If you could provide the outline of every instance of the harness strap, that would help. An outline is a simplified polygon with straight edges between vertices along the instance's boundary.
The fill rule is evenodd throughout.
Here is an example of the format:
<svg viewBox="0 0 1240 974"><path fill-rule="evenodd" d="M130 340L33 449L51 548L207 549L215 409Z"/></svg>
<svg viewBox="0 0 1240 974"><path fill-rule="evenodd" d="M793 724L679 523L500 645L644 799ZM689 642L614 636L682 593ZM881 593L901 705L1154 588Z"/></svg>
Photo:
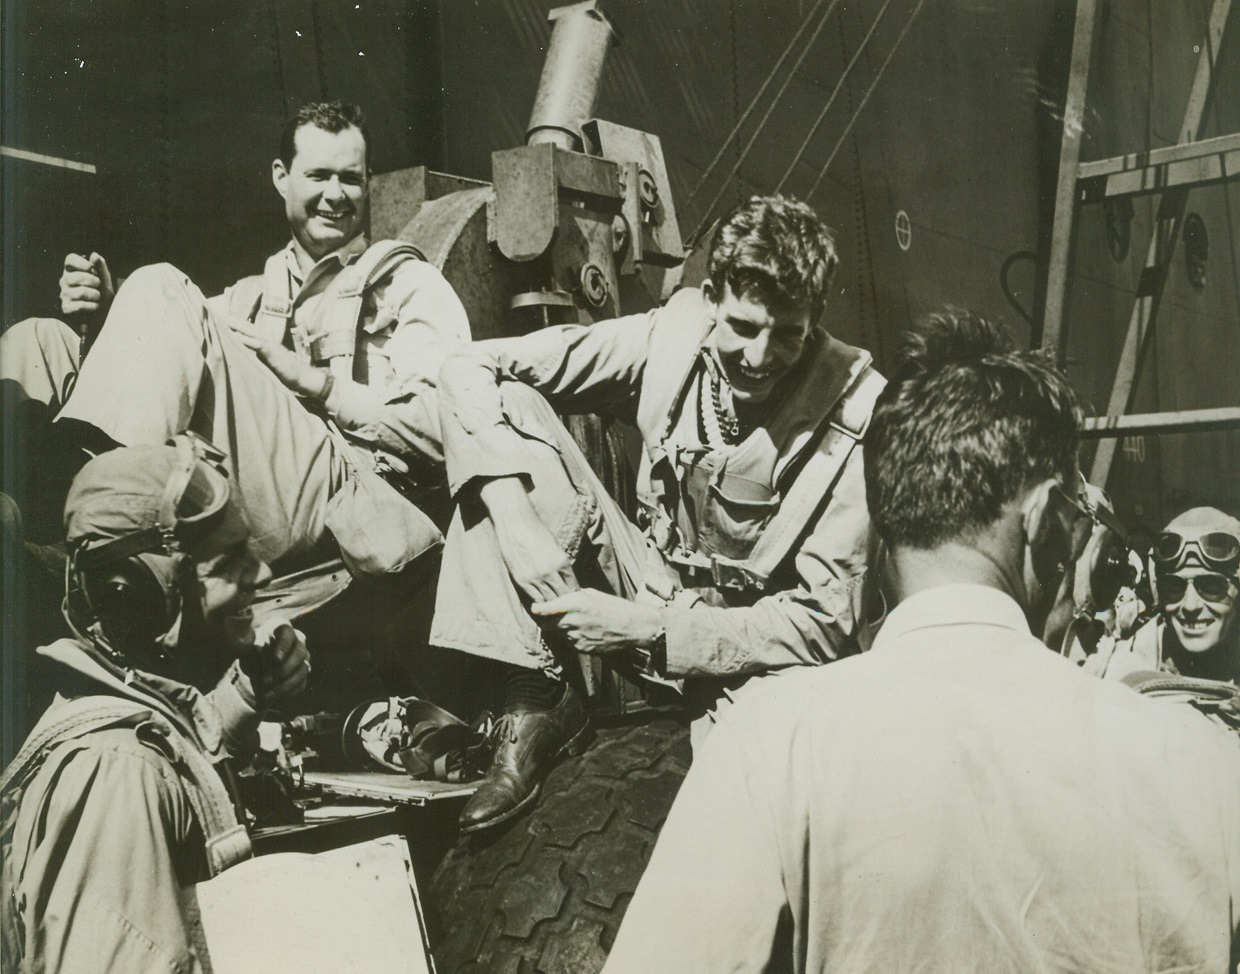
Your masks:
<svg viewBox="0 0 1240 974"><path fill-rule="evenodd" d="M408 242L385 240L371 245L356 260L344 267L323 292L331 302L324 331L307 342L298 329L291 330L294 349L316 365L331 364L334 374L351 376L366 292L404 260L426 260L421 251ZM283 342L294 314L297 301L291 293L286 254L282 250L267 259L262 277L262 290L246 317L255 322L259 336L270 342Z"/></svg>
<svg viewBox="0 0 1240 974"><path fill-rule="evenodd" d="M739 562L712 555L712 571L716 585L726 588L765 588L770 578L804 533L825 498L833 491L853 450L863 438L869 424L876 399L886 384L886 380L868 363L855 377L830 415L823 434L816 448L794 480L777 512L768 524L747 558Z"/></svg>
<svg viewBox="0 0 1240 974"><path fill-rule="evenodd" d="M257 310L253 317L259 336L270 343L282 343L293 314L293 302L290 291L290 279L285 251L281 250L267 259L264 267L261 296Z"/></svg>
<svg viewBox="0 0 1240 974"><path fill-rule="evenodd" d="M331 301L325 329L308 343L310 359L313 365L328 365L336 376L351 377L367 291L406 260L426 260L421 251L411 244L402 241L386 240L373 244L352 263L342 270L326 289L325 297Z"/></svg>
<svg viewBox="0 0 1240 974"><path fill-rule="evenodd" d="M215 767L198 747L186 743L179 733L160 715L152 714L149 720L137 728L138 737L142 742L159 748L172 761L182 780L187 786L185 792L204 836L209 872L212 877L253 855L247 829L238 820L228 793Z"/></svg>
<svg viewBox="0 0 1240 974"><path fill-rule="evenodd" d="M0 778L0 795L6 803L12 794L20 790L40 768L47 752L56 745L111 726L137 726L137 717L151 713L150 708L134 701L112 698L105 703L98 697L84 697L68 701L57 712L56 719L36 728Z"/></svg>
<svg viewBox="0 0 1240 974"><path fill-rule="evenodd" d="M182 734L162 715L140 702L108 697L88 696L65 702L51 721L37 728L0 779L0 820L3 824L3 843L7 852L23 791L56 746L85 737L90 733L113 727L132 727L141 742L158 749L168 757L186 785L186 794L204 836L209 869L212 876L252 855L248 832L238 822L228 794L213 765L200 749L185 741Z"/></svg>

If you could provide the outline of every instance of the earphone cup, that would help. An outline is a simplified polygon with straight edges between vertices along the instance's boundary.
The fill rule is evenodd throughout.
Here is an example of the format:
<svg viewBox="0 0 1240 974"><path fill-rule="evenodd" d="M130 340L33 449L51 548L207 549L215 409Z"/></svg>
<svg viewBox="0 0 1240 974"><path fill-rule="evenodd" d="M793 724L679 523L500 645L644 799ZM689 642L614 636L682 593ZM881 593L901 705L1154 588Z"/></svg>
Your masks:
<svg viewBox="0 0 1240 974"><path fill-rule="evenodd" d="M88 581L88 593L96 614L109 638L121 645L146 648L173 625L164 591L150 568L137 558L127 558L101 571Z"/></svg>

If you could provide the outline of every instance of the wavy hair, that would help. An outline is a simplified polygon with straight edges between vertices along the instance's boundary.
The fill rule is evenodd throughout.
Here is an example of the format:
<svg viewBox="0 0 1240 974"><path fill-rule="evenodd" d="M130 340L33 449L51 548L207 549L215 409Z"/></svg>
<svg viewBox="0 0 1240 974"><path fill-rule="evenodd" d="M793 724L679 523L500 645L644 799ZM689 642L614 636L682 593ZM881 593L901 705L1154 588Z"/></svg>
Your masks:
<svg viewBox="0 0 1240 974"><path fill-rule="evenodd" d="M1081 413L1076 396L1061 371L1041 352L1016 349L1007 332L968 310L949 307L924 319L906 335L902 359L893 378L879 398L863 447L867 501L875 527L887 544L927 550L954 539L965 539L991 525L1007 505L1033 484L1053 476L1071 484L1076 475Z"/></svg>

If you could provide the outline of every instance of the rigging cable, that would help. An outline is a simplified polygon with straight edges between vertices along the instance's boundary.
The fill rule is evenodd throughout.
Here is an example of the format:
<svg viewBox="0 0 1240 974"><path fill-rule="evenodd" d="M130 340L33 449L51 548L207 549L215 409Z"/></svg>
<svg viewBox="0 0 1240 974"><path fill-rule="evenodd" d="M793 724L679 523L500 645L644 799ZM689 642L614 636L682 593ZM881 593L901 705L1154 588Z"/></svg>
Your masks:
<svg viewBox="0 0 1240 974"><path fill-rule="evenodd" d="M718 191L707 206L699 223L690 236L691 246L695 244L710 220L710 216L756 142L761 132L796 73L821 33L839 0L830 0L827 10L766 110L745 145L739 157L729 171Z"/></svg>
<svg viewBox="0 0 1240 974"><path fill-rule="evenodd" d="M819 114L813 123L791 162L776 186L774 192L779 194L800 161L811 140L818 130L843 86L845 81L867 46L893 0L886 0L873 23L841 74L834 88Z"/></svg>
<svg viewBox="0 0 1240 974"><path fill-rule="evenodd" d="M924 5L925 0L918 0L915 8L880 67L877 75L863 97L855 112L846 125L814 183L803 198L806 202L810 199L824 178L840 147L879 83L892 58Z"/></svg>
<svg viewBox="0 0 1240 974"><path fill-rule="evenodd" d="M816 0L815 5L806 16L744 112L737 121L700 177L686 200L686 206L690 205L701 190L705 182L718 164L727 148L749 117L809 24L826 0Z"/></svg>
<svg viewBox="0 0 1240 974"><path fill-rule="evenodd" d="M1240 187L1240 183L1232 180L1223 183L1220 187L1223 198L1228 230L1228 239L1232 270L1232 281L1237 304L1237 319L1240 320L1240 276L1240 266L1236 246L1236 229L1232 212L1233 189ZM1219 116L1219 99L1216 93L1211 99L1211 108L1214 115L1215 131L1222 132ZM1217 53L1211 49L1208 53L1212 72L1217 72L1216 63ZM1207 26L1204 43L1212 47L1213 39Z"/></svg>

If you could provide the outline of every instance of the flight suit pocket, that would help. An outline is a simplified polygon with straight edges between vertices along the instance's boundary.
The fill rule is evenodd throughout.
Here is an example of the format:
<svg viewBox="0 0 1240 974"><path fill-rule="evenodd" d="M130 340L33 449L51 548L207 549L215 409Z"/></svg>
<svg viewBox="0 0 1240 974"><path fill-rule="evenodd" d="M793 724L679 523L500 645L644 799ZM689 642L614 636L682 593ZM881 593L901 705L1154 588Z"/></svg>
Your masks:
<svg viewBox="0 0 1240 974"><path fill-rule="evenodd" d="M705 493L699 536L699 550L716 554L731 560L741 560L748 557L761 534L778 510L781 502L781 495L764 484L743 478L725 474L713 479Z"/></svg>

